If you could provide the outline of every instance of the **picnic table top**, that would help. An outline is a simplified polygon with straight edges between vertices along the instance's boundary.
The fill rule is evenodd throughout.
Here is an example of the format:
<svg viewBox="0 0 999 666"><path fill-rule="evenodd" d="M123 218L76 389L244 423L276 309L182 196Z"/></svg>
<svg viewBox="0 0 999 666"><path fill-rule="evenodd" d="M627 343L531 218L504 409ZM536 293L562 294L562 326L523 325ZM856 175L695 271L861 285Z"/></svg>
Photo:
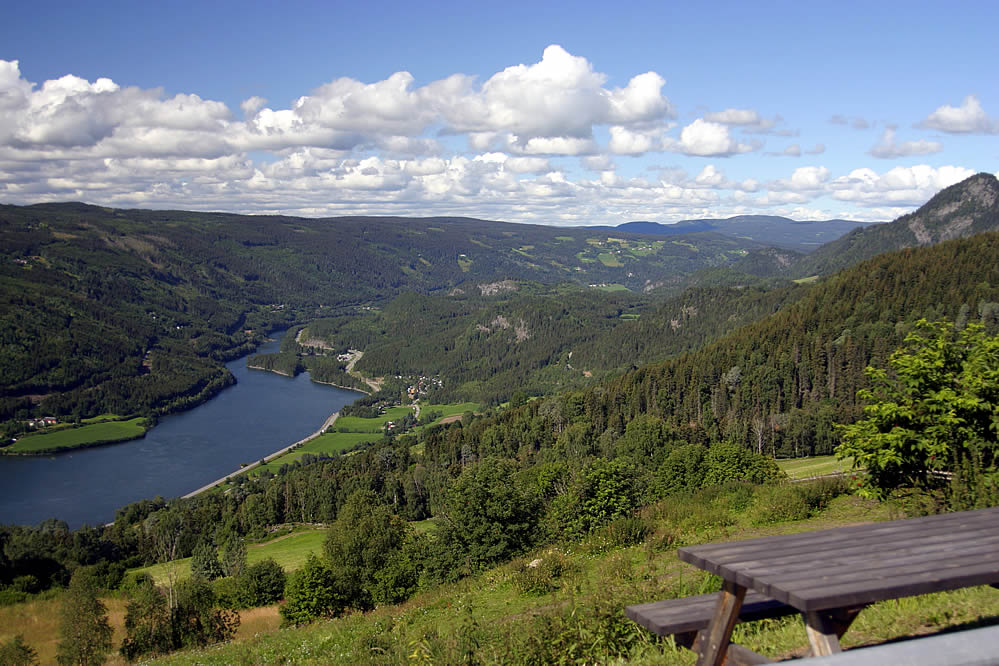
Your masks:
<svg viewBox="0 0 999 666"><path fill-rule="evenodd" d="M859 606L877 601L977 585L999 583L999 507L748 540L683 547L677 552L680 559L744 587L755 590L805 612Z"/></svg>

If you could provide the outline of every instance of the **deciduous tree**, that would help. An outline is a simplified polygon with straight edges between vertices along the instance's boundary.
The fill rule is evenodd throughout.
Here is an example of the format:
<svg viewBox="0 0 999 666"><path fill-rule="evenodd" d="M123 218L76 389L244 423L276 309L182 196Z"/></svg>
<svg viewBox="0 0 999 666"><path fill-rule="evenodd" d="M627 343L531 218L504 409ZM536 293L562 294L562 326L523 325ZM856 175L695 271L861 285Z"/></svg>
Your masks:
<svg viewBox="0 0 999 666"><path fill-rule="evenodd" d="M842 441L835 452L842 458L852 457L856 468L867 470L864 492L883 498L899 487L927 488L940 484L936 472L956 470L970 460L982 469L994 471L999 443L999 336L987 336L981 324L970 324L961 331L946 321L930 322L921 319L916 329L889 358L890 370L868 367L867 372L874 387L857 393L867 404L864 408L864 418L852 424L840 426Z"/></svg>

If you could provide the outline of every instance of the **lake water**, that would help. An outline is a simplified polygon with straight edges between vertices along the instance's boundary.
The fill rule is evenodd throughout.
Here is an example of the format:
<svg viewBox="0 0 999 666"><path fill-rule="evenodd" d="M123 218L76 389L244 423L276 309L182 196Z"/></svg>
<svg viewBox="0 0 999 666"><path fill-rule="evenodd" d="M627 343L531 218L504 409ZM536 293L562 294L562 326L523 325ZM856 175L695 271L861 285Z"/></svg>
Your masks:
<svg viewBox="0 0 999 666"><path fill-rule="evenodd" d="M194 410L161 418L158 425L149 431L144 439L45 457L0 456L0 524L35 524L51 517L66 521L73 528L111 522L117 508L144 498L181 496L239 469L240 464L255 461L317 431L328 416L362 396L358 393L312 382L305 373L293 378L247 369L245 357L226 364L238 382ZM278 351L278 340L259 347L258 353Z"/></svg>

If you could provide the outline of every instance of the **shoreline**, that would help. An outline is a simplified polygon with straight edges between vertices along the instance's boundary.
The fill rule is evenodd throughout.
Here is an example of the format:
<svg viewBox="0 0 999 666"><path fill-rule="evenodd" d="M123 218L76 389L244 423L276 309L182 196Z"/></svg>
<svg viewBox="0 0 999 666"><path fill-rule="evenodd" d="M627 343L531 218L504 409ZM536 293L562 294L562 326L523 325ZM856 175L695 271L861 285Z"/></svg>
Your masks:
<svg viewBox="0 0 999 666"><path fill-rule="evenodd" d="M337 411L327 418L319 430L296 442L245 466L225 476L182 496L181 499L188 499L196 496L228 481L237 475L242 474L260 465L261 460L265 463L269 462L278 457L301 445L306 443L322 435L328 428L332 426L339 417L341 412Z"/></svg>

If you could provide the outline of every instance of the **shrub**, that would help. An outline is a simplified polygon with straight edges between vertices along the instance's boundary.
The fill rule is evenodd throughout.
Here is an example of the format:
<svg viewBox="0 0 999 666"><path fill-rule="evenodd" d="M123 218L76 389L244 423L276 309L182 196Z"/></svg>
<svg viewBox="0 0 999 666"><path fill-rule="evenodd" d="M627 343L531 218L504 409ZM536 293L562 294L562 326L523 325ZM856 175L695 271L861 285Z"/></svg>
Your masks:
<svg viewBox="0 0 999 666"><path fill-rule="evenodd" d="M299 626L324 617L337 617L347 609L348 598L343 592L331 569L314 555L310 555L305 565L289 578L285 591L286 602L280 609L282 624Z"/></svg>
<svg viewBox="0 0 999 666"><path fill-rule="evenodd" d="M32 666L38 663L37 654L35 650L25 642L22 635L17 634L10 640L0 644L0 664L7 666Z"/></svg>
<svg viewBox="0 0 999 666"><path fill-rule="evenodd" d="M522 558L510 563L513 570L512 583L523 594L534 596L540 596L554 591L559 588L559 580L565 575L575 571L576 567L569 558L556 550L546 552L543 556L529 562Z"/></svg>
<svg viewBox="0 0 999 666"><path fill-rule="evenodd" d="M606 533L607 538L612 547L629 547L643 543L650 531L648 524L639 517L619 517L610 522L602 531Z"/></svg>
<svg viewBox="0 0 999 666"><path fill-rule="evenodd" d="M286 574L280 565L271 557L248 567L240 578L243 582L251 606L262 606L277 602L283 597L286 581Z"/></svg>
<svg viewBox="0 0 999 666"><path fill-rule="evenodd" d="M22 603L27 600L29 594L10 588L0 589L0 606L8 606Z"/></svg>
<svg viewBox="0 0 999 666"><path fill-rule="evenodd" d="M806 519L810 515L811 511L800 488L792 485L783 485L781 486L764 486L759 488L756 496L756 500L750 512L752 523L757 525Z"/></svg>

